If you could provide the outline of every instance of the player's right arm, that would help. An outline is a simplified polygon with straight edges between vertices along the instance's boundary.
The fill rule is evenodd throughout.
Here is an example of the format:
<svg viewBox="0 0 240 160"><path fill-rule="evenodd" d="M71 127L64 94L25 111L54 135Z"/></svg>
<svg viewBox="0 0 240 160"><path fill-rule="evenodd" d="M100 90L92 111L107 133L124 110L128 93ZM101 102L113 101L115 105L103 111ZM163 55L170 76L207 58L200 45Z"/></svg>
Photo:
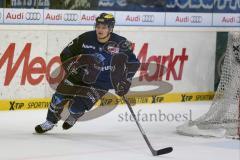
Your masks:
<svg viewBox="0 0 240 160"><path fill-rule="evenodd" d="M83 33L81 36L80 34L80 36L76 38L67 45L67 47L65 47L62 51L60 55L60 58L63 65L66 61L68 61L73 58L81 54L82 52L82 47L81 49L80 45L81 47L84 40L84 36L85 37Z"/></svg>
<svg viewBox="0 0 240 160"><path fill-rule="evenodd" d="M78 63L79 63L80 58L83 52L82 48L81 48L83 41L84 43L85 38L85 34L81 34L81 35L71 41L62 51L60 55L61 63L62 61L62 66L64 69L67 75L67 79L69 79L72 81L76 82L82 78L78 77L80 76L84 73L79 73L83 71L79 70L76 69Z"/></svg>
<svg viewBox="0 0 240 160"><path fill-rule="evenodd" d="M82 82L89 83L94 83L98 75L99 71L96 67L95 69L94 66L99 66L99 64L97 60L92 56L84 52L83 44L89 36L86 32L73 40L73 41L69 43L67 47L65 47L60 55L62 65L64 69L67 74L67 79L74 83Z"/></svg>

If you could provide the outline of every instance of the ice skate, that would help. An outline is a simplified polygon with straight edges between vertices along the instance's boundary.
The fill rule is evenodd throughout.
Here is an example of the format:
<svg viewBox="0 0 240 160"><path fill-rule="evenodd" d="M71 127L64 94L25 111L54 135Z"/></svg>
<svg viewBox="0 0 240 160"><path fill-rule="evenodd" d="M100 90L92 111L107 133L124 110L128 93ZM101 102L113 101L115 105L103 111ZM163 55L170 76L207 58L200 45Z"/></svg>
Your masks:
<svg viewBox="0 0 240 160"><path fill-rule="evenodd" d="M49 121L45 121L45 122L41 124L36 126L35 129L36 133L37 133L41 134L46 132L52 129L55 125L55 124Z"/></svg>
<svg viewBox="0 0 240 160"><path fill-rule="evenodd" d="M62 127L64 130L70 129L76 122L78 119L79 118L85 113L79 113L77 114L70 114L63 124Z"/></svg>

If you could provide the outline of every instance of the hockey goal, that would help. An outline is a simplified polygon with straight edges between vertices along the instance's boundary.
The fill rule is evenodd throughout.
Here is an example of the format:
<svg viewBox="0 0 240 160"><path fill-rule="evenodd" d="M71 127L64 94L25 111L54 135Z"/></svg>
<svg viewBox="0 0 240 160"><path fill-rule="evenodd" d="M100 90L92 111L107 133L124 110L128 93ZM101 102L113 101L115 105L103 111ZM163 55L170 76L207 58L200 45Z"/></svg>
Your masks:
<svg viewBox="0 0 240 160"><path fill-rule="evenodd" d="M197 119L193 121L190 121L182 125L177 127L177 132L184 135L195 136L220 137L230 137L239 139L240 135L240 32L228 32L228 38L227 49L225 53L225 57L224 59L220 81L211 106L208 112L201 116Z"/></svg>

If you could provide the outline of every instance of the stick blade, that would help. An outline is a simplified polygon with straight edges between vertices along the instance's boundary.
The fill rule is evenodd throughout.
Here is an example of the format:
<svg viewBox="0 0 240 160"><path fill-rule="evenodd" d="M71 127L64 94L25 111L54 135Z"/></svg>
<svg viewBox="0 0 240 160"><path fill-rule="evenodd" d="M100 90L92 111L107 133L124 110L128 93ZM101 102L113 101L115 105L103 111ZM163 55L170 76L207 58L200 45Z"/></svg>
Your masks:
<svg viewBox="0 0 240 160"><path fill-rule="evenodd" d="M161 149L156 151L153 155L156 156L165 154L169 153L173 151L173 148L171 147L166 147L168 148Z"/></svg>

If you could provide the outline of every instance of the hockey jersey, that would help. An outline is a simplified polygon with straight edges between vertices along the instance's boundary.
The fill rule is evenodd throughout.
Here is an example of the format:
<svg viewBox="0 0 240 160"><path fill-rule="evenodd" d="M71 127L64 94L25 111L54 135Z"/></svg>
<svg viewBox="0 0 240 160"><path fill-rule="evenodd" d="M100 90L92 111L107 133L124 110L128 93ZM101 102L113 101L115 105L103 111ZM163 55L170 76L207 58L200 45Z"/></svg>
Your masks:
<svg viewBox="0 0 240 160"><path fill-rule="evenodd" d="M61 58L62 63L75 56L81 55L81 54L94 56L101 63L101 67L99 68L100 72L97 77L96 81L90 85L96 86L95 87L108 90L109 89L113 89L114 87L111 80L111 76L110 72L118 66L111 64L113 56L117 54L122 53L126 54L128 58L128 62L133 63L139 64L139 60L136 57L132 50L131 43L125 38L114 33L111 33L111 35L109 41L105 43L100 43L97 39L96 31L92 31L86 32L76 38L71 42L68 45L62 52L60 56ZM131 78L135 75L136 70L127 76L129 77L127 78ZM76 83L78 82L73 82Z"/></svg>

